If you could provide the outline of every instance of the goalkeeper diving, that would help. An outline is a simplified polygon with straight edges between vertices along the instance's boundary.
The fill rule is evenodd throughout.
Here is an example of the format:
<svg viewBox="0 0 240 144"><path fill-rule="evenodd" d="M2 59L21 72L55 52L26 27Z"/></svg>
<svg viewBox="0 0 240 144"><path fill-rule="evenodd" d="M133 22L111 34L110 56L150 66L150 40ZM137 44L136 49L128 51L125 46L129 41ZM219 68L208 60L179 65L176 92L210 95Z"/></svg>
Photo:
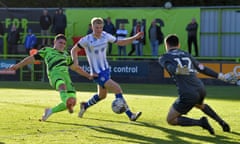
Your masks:
<svg viewBox="0 0 240 144"><path fill-rule="evenodd" d="M207 117L204 116L198 119L196 119L185 116L191 109L195 107L199 109L208 116L217 122L222 128L223 132L230 132L230 128L229 124L218 115L210 105L204 102L206 95L206 90L204 84L196 75L197 72L222 80L226 82L232 82L234 78L234 75L227 73L228 74L218 73L207 67L206 67L195 59L192 55L180 49L180 45L178 36L174 34L169 34L164 40L165 47L167 52L159 58L159 62L161 66L167 70L173 80L175 81L178 92L178 97L171 107L167 116L167 121L170 125L191 126L199 126L207 130L210 134L214 135L215 133L213 128L208 121Z"/></svg>

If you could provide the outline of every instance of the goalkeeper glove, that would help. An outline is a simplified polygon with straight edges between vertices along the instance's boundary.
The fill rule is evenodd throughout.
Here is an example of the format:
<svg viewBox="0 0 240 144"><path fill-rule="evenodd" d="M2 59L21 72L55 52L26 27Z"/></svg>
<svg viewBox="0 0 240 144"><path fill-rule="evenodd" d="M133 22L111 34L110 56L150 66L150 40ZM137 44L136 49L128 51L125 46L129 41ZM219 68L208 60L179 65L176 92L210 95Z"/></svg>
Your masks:
<svg viewBox="0 0 240 144"><path fill-rule="evenodd" d="M222 74L224 73L219 73L218 75L218 79L219 79L226 82L233 84L235 84L238 80L237 76L232 72L228 72L230 73Z"/></svg>
<svg viewBox="0 0 240 144"><path fill-rule="evenodd" d="M223 73L219 73L218 75L218 79L223 80L221 81L226 81Z"/></svg>

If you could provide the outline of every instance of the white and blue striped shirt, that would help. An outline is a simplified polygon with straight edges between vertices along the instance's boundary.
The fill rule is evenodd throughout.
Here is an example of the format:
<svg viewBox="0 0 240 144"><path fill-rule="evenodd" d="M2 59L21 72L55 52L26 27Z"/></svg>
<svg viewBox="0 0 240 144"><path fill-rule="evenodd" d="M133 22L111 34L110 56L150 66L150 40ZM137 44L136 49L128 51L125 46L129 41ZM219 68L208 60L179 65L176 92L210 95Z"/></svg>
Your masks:
<svg viewBox="0 0 240 144"><path fill-rule="evenodd" d="M85 49L90 68L90 74L97 73L97 74L104 70L109 69L109 65L108 63L106 54L108 46L108 42L113 43L117 41L116 37L104 31L103 31L100 38L95 38L93 34L93 33L87 35L79 40L78 44Z"/></svg>

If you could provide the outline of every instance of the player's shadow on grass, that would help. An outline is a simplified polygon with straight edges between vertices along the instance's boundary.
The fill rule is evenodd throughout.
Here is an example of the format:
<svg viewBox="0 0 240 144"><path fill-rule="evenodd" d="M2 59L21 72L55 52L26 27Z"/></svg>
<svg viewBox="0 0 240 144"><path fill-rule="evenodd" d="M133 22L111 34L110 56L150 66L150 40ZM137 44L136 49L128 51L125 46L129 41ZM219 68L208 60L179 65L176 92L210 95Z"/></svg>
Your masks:
<svg viewBox="0 0 240 144"><path fill-rule="evenodd" d="M231 132L232 134L240 136L240 133L236 132Z"/></svg>
<svg viewBox="0 0 240 144"><path fill-rule="evenodd" d="M164 143L169 143L169 141L161 140L157 138L150 138L145 136L139 135L135 133L131 133L114 129L110 128L105 128L104 125L100 126L90 125L83 124L71 123L62 122L52 121L46 121L46 123L52 123L65 125L76 126L78 130L79 129L78 127L88 128L92 130L94 130L100 132L108 133L116 135L121 136L127 137L132 139L134 140L121 140L122 142L127 143L131 142L134 143L138 143L140 144L139 139L141 140L148 141L152 141L150 142L156 141L152 144L158 144L159 142ZM99 135L94 136L93 134L93 137L101 139L111 139L113 142L114 140L118 142L120 141L119 138L115 138L103 137L104 136L100 137ZM149 142L141 142L141 144L149 144ZM70 132L72 129L71 127ZM110 125L108 124L107 124L108 126ZM67 129L64 130L67 131ZM110 120L109 122L111 122Z"/></svg>
<svg viewBox="0 0 240 144"><path fill-rule="evenodd" d="M107 134L115 135L128 138L128 140L122 140L123 143L134 143L145 144L149 144L150 141L153 144L165 143L169 143L172 141L167 140L163 140L159 138L155 138L146 136L140 134L134 133L129 132L116 129L110 128L109 129L109 124L106 128L104 125L100 126L87 125L83 124L71 123L62 122L52 121L45 121L48 123L53 123L58 124L69 125L73 126L89 128L96 131L104 133L109 133ZM119 138L117 138L101 137L100 135L96 135L95 138L107 139L111 139L113 142L114 140L118 142L120 141ZM108 120L100 120L103 121L113 122L114 121ZM98 119L94 119L92 120L96 120ZM191 143L187 143L185 144L189 144ZM121 123L123 122L118 121ZM115 120L114 122L116 122ZM132 140L129 140L130 139Z"/></svg>
<svg viewBox="0 0 240 144"><path fill-rule="evenodd" d="M38 105L29 103L22 103L12 102L2 101L4 102L0 102L0 105L2 103L3 104L7 104L17 106L23 106L33 108L45 108L45 106ZM1 143L0 142L0 144L1 144Z"/></svg>
<svg viewBox="0 0 240 144"><path fill-rule="evenodd" d="M65 122L51 121L46 121L43 123L52 123L65 125L76 126L81 126L82 128L82 126L86 127L90 127L90 125L86 125L75 123L71 123L67 122L69 123Z"/></svg>
<svg viewBox="0 0 240 144"><path fill-rule="evenodd" d="M140 122L137 124L142 124L142 126L146 126L145 127L157 129L166 133L169 133L169 135L168 137L174 141L178 140L182 142L184 140L179 138L180 137L185 137L190 139L208 142L213 143L219 142L220 143L237 144L237 142L234 142L228 141L228 139L231 140L231 137L222 136L218 135L213 136L209 134L209 136L205 136L195 135L190 133L186 133L184 132L171 129L169 129L164 127L148 124L150 123ZM204 132L208 133L208 131L204 130L203 130L199 127L200 128L199 132L205 131ZM230 132L237 135L239 135L239 133L235 132ZM184 128L183 126L182 128Z"/></svg>
<svg viewBox="0 0 240 144"><path fill-rule="evenodd" d="M195 141L197 140L201 142L220 143L237 144L237 142L236 142L227 141L232 139L230 137L222 136L219 135L213 136L209 134L209 136L202 136L184 132L163 127L154 125L144 122L132 122L130 123L128 122L107 120L90 118L85 118L91 120L95 120L109 122L128 124L139 126L142 127L140 126L150 129L156 129L163 132L167 133L170 140L167 140L156 137L150 137L140 134L136 133L132 133L130 132L112 128L108 125L105 127L104 125L98 126L81 124L52 121L46 121L46 122L66 125L70 125L74 126L90 128L91 129L99 132L106 133L113 135L115 135L128 138L128 140L122 140L123 142L136 143L146 144L153 143L151 144L168 143L173 143L180 142L186 144L190 144L193 142L189 142L183 139L185 138L192 139ZM104 139L110 139L114 141L115 140L119 142L119 138L113 138L105 137L97 135L93 137ZM204 130L203 131L200 127L199 132L204 132L208 133L208 131ZM236 132L232 132L232 134L239 135L240 135L240 133Z"/></svg>
<svg viewBox="0 0 240 144"><path fill-rule="evenodd" d="M129 121L122 121L110 120L104 119L90 118L81 118L84 119L96 121L100 121L112 123L125 124L133 124ZM92 127L89 125L85 125L74 123L65 122L51 121L50 122L49 120L44 122L49 123L53 123L65 125L79 126L83 126Z"/></svg>
<svg viewBox="0 0 240 144"><path fill-rule="evenodd" d="M124 142L129 143L149 144L150 143L154 144L165 143L169 143L174 142L170 140L166 140L156 137L147 136L140 134L137 133L139 132L131 132L115 129L107 127L94 127L93 129L99 132L103 133L107 133L111 135L115 135L127 138L129 140L124 140L117 138L112 138L100 136L101 135L94 136L95 138L104 139L111 139L113 142L114 140L118 142L122 141L124 144ZM185 142L185 144L189 144L191 143Z"/></svg>
<svg viewBox="0 0 240 144"><path fill-rule="evenodd" d="M114 120L105 119L101 119L88 117L83 119L86 119L100 121L109 122L113 123L111 122L116 123L128 124L130 121L127 119L128 120L118 121L114 119Z"/></svg>

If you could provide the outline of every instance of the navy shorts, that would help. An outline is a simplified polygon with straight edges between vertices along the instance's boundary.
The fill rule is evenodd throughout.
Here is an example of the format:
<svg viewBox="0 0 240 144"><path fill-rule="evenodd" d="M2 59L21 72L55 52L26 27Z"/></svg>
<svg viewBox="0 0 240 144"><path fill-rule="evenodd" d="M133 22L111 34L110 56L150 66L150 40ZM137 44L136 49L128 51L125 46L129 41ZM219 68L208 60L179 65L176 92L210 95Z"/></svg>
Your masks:
<svg viewBox="0 0 240 144"><path fill-rule="evenodd" d="M182 114L186 114L197 104L202 104L205 96L205 93L203 96L201 93L195 92L197 93L186 93L180 96L179 97L173 104L174 109L180 113Z"/></svg>
<svg viewBox="0 0 240 144"><path fill-rule="evenodd" d="M104 88L104 84L110 79L110 71L111 70L107 69L103 71L99 73L98 72L98 77L94 78L94 82L95 82L99 85Z"/></svg>

